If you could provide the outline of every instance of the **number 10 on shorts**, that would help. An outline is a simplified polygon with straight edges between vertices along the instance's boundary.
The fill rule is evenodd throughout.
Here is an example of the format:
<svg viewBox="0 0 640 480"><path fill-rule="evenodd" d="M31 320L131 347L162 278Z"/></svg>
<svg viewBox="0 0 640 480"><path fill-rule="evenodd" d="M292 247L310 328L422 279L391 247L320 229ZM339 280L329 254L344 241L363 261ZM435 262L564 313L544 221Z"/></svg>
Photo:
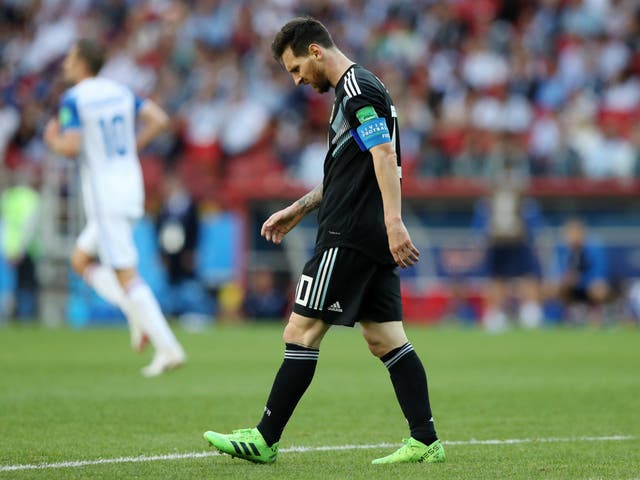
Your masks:
<svg viewBox="0 0 640 480"><path fill-rule="evenodd" d="M296 288L295 297L295 303L300 305L306 307L310 296L311 288L313 281L313 277L302 274Z"/></svg>

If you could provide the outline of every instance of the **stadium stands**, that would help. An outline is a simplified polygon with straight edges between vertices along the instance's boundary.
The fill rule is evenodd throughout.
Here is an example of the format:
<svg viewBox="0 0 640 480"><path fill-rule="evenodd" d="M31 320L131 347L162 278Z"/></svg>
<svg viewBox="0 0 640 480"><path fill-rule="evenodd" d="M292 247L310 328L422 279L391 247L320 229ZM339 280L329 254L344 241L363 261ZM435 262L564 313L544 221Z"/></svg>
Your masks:
<svg viewBox="0 0 640 480"><path fill-rule="evenodd" d="M382 75L400 111L405 199L424 238L439 238L438 229L464 237L470 202L485 192L484 182L507 155L522 159L529 177L529 193L541 199L547 216L584 213L597 225L602 220L592 203L609 204L621 212L610 228L628 228L629 237L638 237L630 208L623 208L627 197L633 203L640 193L640 134L633 127L640 118L640 9L635 1L592 0L572 1L489 0L336 2L262 0L93 2L52 0L45 2L3 2L0 8L0 154L2 167L12 169L24 163L42 165L48 155L41 140L42 127L55 110L63 86L58 75L61 55L75 38L91 32L108 42L109 58L102 74L124 81L140 96L151 96L171 113L171 130L142 154L149 215L153 216L161 202L161 186L164 167L177 167L202 209L205 236L199 256L199 273L208 282L245 274L247 261L258 249L248 233L255 228L255 202L291 200L307 189L306 146L318 140L314 132L324 131L332 98L294 87L290 79L271 58L267 47L283 19L309 13L326 22L350 56ZM437 244L424 244L434 262L404 279L422 306L425 278L438 278L442 264ZM637 276L637 246L611 243L612 261L624 268L621 276ZM152 228L142 225L140 236L150 257L141 259L148 281L161 284L162 272L153 255ZM440 218L459 218L457 225L437 225ZM239 253L226 254L239 245L247 247ZM226 213L213 218L206 215L221 209Z"/></svg>

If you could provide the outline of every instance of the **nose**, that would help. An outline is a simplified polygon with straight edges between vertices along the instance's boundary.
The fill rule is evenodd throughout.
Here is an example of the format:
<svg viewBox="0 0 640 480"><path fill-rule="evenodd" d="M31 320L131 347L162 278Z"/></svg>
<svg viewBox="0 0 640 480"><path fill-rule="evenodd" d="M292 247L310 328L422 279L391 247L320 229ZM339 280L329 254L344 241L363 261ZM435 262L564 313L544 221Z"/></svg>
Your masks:
<svg viewBox="0 0 640 480"><path fill-rule="evenodd" d="M294 83L298 86L302 85L303 84L303 80L301 75L297 73L293 75Z"/></svg>

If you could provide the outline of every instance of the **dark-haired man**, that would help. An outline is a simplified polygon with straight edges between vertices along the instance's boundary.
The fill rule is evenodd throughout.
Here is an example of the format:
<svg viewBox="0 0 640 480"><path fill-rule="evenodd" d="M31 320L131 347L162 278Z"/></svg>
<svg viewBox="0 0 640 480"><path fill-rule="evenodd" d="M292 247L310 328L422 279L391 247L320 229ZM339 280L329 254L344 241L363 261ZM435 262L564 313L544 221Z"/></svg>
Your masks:
<svg viewBox="0 0 640 480"><path fill-rule="evenodd" d="M595 238L587 234L587 228L584 222L577 218L569 218L562 227L562 241L557 247L555 253L555 264L552 270L552 281L550 285L550 289L553 295L566 305L577 303L582 303L592 307L591 317L599 322L603 321L601 307L611 300L612 294L607 253L605 246Z"/></svg>
<svg viewBox="0 0 640 480"><path fill-rule="evenodd" d="M334 88L336 97L330 121L329 150L325 158L323 183L290 206L273 214L262 226L262 236L277 244L308 213L318 208L319 227L314 255L304 268L296 290L294 308L284 332L285 358L277 374L261 420L257 427L224 434L209 431L204 434L207 441L224 453L259 463L270 463L276 460L279 440L286 424L313 377L322 339L332 325L353 326L358 321L371 352L382 360L389 372L399 403L411 429L411 436L399 450L372 463L440 462L445 460L444 450L436 435L428 397L426 376L422 364L403 330L399 279L395 266L406 268L418 261L419 252L412 242L401 217L400 159L396 112L386 88L373 74L350 60L335 46L329 33L321 23L311 18L297 18L286 24L276 36L272 46L273 55L288 71L297 85L310 85L320 93Z"/></svg>
<svg viewBox="0 0 640 480"><path fill-rule="evenodd" d="M80 235L71 258L72 268L104 298L122 309L129 323L133 348L141 352L148 339L157 350L152 362L141 370L144 376L156 376L181 365L186 359L183 349L171 331L154 295L147 284L137 273L137 253L132 234L133 225L143 214L144 191L140 163L136 152L145 146L167 126L168 118L164 111L152 101L139 99L125 86L97 75L104 61L104 48L94 40L82 39L74 44L64 59L63 70L65 81L72 85L62 96L57 120L51 119L45 129L44 138L50 149L57 154L79 159L83 198L87 223ZM136 118L140 118L142 127L136 136Z"/></svg>

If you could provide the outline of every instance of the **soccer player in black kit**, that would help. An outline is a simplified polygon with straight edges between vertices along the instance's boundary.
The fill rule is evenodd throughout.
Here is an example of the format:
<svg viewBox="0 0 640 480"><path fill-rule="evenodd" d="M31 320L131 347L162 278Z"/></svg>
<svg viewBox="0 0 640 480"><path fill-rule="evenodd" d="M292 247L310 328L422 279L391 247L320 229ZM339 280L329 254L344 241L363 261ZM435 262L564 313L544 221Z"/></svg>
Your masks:
<svg viewBox="0 0 640 480"><path fill-rule="evenodd" d="M372 463L443 462L446 454L436 435L429 402L426 375L421 362L404 332L399 280L396 267L408 268L418 261L419 252L412 242L401 216L400 154L396 110L385 87L375 75L348 59L336 46L323 24L311 17L295 18L283 26L272 43L272 53L291 75L296 85L310 85L320 93L335 89L335 100L329 126L329 149L325 158L323 183L288 207L273 214L263 224L261 233L269 241L277 243L308 213L319 208L318 219L319 226L314 254L305 266L296 289L294 308L284 332L285 349L284 360L276 376L260 422L256 428L236 430L229 435L208 431L203 435L209 443L224 453L258 463L270 463L276 460L280 437L297 404L311 382L317 364L321 340L332 325L353 326L358 321L371 352L382 361L388 370L401 408L409 424L411 435L400 449L385 457L377 459Z"/></svg>

